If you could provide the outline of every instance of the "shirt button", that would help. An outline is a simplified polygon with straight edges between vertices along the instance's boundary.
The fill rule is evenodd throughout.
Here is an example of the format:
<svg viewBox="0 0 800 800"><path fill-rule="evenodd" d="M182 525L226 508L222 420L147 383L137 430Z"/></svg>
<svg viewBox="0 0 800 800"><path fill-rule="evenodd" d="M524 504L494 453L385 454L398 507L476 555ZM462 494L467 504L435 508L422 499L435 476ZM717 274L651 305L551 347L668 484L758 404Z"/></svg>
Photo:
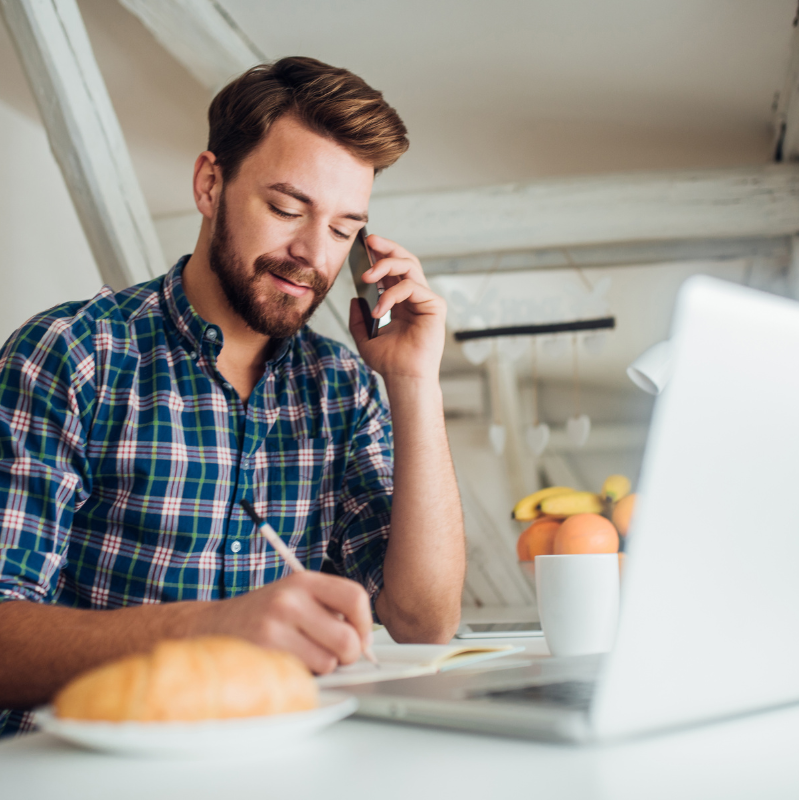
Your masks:
<svg viewBox="0 0 800 800"><path fill-rule="evenodd" d="M195 350L191 351L189 355L191 360L197 360L198 356L198 354Z"/></svg>
<svg viewBox="0 0 800 800"><path fill-rule="evenodd" d="M240 541L234 541L231 545L231 552L236 553L240 552L242 546Z"/></svg>
<svg viewBox="0 0 800 800"><path fill-rule="evenodd" d="M215 328L210 328L206 331L205 335L208 340L212 341L216 340L217 336L217 332Z"/></svg>
<svg viewBox="0 0 800 800"><path fill-rule="evenodd" d="M226 382L223 385L226 390L231 390L232 388L231 384L230 384Z"/></svg>

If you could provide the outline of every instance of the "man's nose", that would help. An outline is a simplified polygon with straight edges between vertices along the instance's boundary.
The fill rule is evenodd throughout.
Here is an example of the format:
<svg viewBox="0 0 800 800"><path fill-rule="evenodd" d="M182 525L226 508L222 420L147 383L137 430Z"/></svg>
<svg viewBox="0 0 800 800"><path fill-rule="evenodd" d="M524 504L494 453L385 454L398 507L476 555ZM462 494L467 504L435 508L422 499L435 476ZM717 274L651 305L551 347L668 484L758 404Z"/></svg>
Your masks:
<svg viewBox="0 0 800 800"><path fill-rule="evenodd" d="M303 226L292 241L289 248L289 254L296 261L310 268L320 271L325 271L328 241L327 236L327 226L320 224L310 223Z"/></svg>

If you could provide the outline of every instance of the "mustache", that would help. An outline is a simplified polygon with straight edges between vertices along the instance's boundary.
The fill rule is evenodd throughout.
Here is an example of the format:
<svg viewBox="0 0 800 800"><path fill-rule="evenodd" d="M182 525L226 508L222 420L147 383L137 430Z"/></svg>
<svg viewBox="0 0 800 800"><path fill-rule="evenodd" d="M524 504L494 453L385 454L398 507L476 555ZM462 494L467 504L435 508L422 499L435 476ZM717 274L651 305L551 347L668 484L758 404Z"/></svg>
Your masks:
<svg viewBox="0 0 800 800"><path fill-rule="evenodd" d="M328 288L328 283L324 276L314 269L302 267L290 261L278 259L265 255L261 255L254 260L254 278L261 278L267 273L271 273L293 283L309 286L316 296L324 295Z"/></svg>

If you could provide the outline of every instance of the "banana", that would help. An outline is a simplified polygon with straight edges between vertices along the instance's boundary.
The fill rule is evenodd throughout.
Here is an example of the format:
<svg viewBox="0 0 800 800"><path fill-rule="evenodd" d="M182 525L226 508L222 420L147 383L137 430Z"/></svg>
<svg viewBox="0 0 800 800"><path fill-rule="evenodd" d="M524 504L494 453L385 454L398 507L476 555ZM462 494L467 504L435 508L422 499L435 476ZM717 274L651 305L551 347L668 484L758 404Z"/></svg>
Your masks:
<svg viewBox="0 0 800 800"><path fill-rule="evenodd" d="M603 511L604 505L599 495L591 492L584 492L572 491L572 492L546 498L541 504L541 511L545 514L557 517L568 517L576 514L591 513L599 514Z"/></svg>
<svg viewBox="0 0 800 800"><path fill-rule="evenodd" d="M629 479L622 475L615 474L606 478L600 493L601 497L606 501L614 503L618 501L630 493L631 489L631 483Z"/></svg>
<svg viewBox="0 0 800 800"><path fill-rule="evenodd" d="M563 494L575 492L571 487L550 487L538 491L522 499L515 505L511 515L512 519L523 521L530 521L535 519L542 514L538 506L546 498Z"/></svg>

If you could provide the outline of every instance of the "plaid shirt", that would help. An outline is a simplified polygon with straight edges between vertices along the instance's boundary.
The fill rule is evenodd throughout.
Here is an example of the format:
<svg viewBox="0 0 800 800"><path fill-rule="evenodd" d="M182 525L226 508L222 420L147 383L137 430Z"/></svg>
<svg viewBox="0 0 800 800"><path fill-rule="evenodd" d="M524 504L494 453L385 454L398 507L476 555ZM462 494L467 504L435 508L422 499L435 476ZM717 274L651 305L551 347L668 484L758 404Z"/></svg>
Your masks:
<svg viewBox="0 0 800 800"><path fill-rule="evenodd" d="M188 302L180 279L186 256L167 275L117 293L105 286L90 302L64 304L31 319L0 350L0 601L21 600L91 609L110 609L149 603L227 598L245 593L288 574L288 567L260 534L237 503L249 498L306 567L319 571L327 554L338 572L364 584L373 601L382 586L382 567L389 530L393 472L391 423L374 375L349 349L306 328L281 343L245 406L215 364L223 342L221 329L201 319ZM30 714L0 711L0 735L29 728Z"/></svg>

